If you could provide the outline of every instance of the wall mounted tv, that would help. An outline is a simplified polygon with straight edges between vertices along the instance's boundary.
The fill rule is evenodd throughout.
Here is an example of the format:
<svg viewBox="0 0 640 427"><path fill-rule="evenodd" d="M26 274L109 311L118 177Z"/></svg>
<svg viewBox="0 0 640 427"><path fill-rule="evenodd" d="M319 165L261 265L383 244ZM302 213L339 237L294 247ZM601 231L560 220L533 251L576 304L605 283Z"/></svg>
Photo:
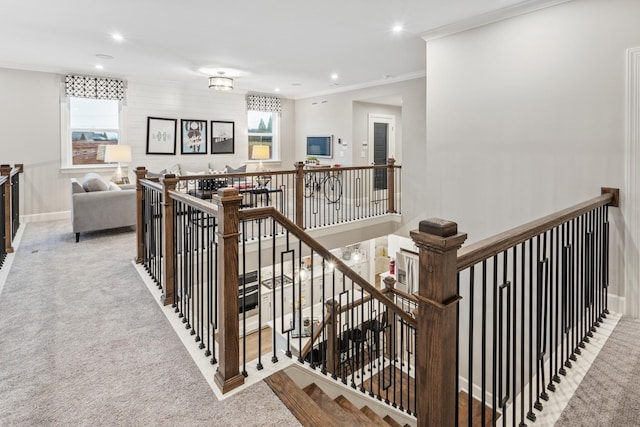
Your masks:
<svg viewBox="0 0 640 427"><path fill-rule="evenodd" d="M319 158L332 158L332 151L333 135L328 135L324 136L307 136L306 152L307 156Z"/></svg>

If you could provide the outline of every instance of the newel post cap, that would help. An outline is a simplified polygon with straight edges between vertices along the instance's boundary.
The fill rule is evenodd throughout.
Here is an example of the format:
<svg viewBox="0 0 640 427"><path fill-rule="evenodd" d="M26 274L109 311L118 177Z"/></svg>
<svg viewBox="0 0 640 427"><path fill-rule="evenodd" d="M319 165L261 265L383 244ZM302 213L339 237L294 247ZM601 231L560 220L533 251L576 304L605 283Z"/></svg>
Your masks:
<svg viewBox="0 0 640 427"><path fill-rule="evenodd" d="M425 233L441 237L450 237L458 233L457 223L451 221L438 218L431 218L424 220L420 221L419 226L419 232Z"/></svg>
<svg viewBox="0 0 640 427"><path fill-rule="evenodd" d="M409 232L417 246L438 251L447 251L459 248L467 238L467 233L458 233L457 223L450 221L437 218L430 218L419 223L419 229Z"/></svg>

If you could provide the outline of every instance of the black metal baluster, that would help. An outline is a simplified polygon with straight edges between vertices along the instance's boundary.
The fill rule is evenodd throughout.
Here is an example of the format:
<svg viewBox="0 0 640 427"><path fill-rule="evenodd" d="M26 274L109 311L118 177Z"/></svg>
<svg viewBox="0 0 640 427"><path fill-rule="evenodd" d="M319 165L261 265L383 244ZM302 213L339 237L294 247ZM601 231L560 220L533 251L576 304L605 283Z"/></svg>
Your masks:
<svg viewBox="0 0 640 427"><path fill-rule="evenodd" d="M242 332L241 337L242 343L242 370L241 374L245 377L249 376L246 369L246 334L247 330L246 325L246 301L247 297L246 288L247 279L246 260L246 221L242 221L242 228L243 238L241 238L242 254L242 278L243 276L242 285Z"/></svg>
<svg viewBox="0 0 640 427"><path fill-rule="evenodd" d="M467 400L468 404L467 410L468 424L471 427L473 418L473 367L474 357L473 359L474 351L473 352L474 346L473 340L474 336L474 286L475 266L471 266L469 272L470 276L469 281L469 328L468 353L469 357L468 366L468 385L467 389L468 396Z"/></svg>
<svg viewBox="0 0 640 427"><path fill-rule="evenodd" d="M561 280L561 272L562 268L561 261L563 249L561 245L562 239L562 232L563 228L559 227L554 228L555 239L554 274L555 293L552 289L552 292L555 296L555 325L552 329L554 340L552 347L553 352L555 355L555 368L553 372L553 381L557 383L561 382L559 375L560 370L562 366L562 355L563 329L561 315L561 303L562 297Z"/></svg>
<svg viewBox="0 0 640 427"><path fill-rule="evenodd" d="M534 288L534 266L533 243L533 239L529 239L529 244L529 353L529 377L528 381L529 387L529 410L527 414L527 419L534 422L536 421L536 416L533 410L534 406L533 399L533 361L534 347L533 342L534 330L533 326L535 319L533 312ZM536 272L537 270L537 262L538 258L536 258Z"/></svg>
<svg viewBox="0 0 640 427"><path fill-rule="evenodd" d="M272 302L272 354L271 363L278 363L276 338L277 336L277 326L276 322L277 316L277 286L275 282L276 272L276 233L274 232L271 237L272 237L271 251L272 251L272 290L271 288L272 296L271 300ZM275 230L275 219L271 219L272 230ZM280 285L281 292L281 296L283 296L284 286ZM302 197L304 196L300 195L298 196Z"/></svg>
<svg viewBox="0 0 640 427"><path fill-rule="evenodd" d="M262 219L258 219L258 240L257 244L258 248L257 252L258 256L258 332L258 361L256 366L257 370L263 370L262 357L262 312L263 308L262 299L262 240L263 236L262 231ZM272 280L273 285L275 288L275 280ZM271 234L276 234L274 229Z"/></svg>
<svg viewBox="0 0 640 427"><path fill-rule="evenodd" d="M526 247L524 242L521 245L521 282L522 286L520 310L521 311L520 334L520 346L521 350L520 355L520 385L521 389L520 408L520 420L519 427L526 427L525 418L525 366L526 362L525 355L525 304L526 284L525 280L526 274Z"/></svg>
<svg viewBox="0 0 640 427"><path fill-rule="evenodd" d="M487 282L487 261L483 259L482 264L482 309L481 342L481 364L482 368L481 373L481 406L483 413L482 418L482 427L485 427L486 423L486 418L484 413L486 406L486 369L487 359L486 355L487 327Z"/></svg>
<svg viewBox="0 0 640 427"><path fill-rule="evenodd" d="M498 404L497 373L497 350L498 352L497 343L498 339L497 335L498 333L497 329L498 325L497 319L498 311L495 307L498 297L498 258L496 254L493 258L493 273L492 288L493 292L491 298L493 308L492 327L492 386L492 422L494 423L498 420L497 413Z"/></svg>

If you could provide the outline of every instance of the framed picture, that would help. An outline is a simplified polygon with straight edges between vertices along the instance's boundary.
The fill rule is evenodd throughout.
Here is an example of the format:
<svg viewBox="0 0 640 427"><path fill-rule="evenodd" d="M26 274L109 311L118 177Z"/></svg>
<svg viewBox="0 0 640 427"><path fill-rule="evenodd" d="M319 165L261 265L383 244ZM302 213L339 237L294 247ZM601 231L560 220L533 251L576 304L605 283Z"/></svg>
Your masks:
<svg viewBox="0 0 640 427"><path fill-rule="evenodd" d="M234 154L234 122L222 121L211 121L211 154Z"/></svg>
<svg viewBox="0 0 640 427"><path fill-rule="evenodd" d="M207 121L203 120L193 120L181 119L181 154L207 154Z"/></svg>
<svg viewBox="0 0 640 427"><path fill-rule="evenodd" d="M161 154L176 155L176 135L177 119L158 118L154 117L148 117L147 122L147 135L146 154Z"/></svg>

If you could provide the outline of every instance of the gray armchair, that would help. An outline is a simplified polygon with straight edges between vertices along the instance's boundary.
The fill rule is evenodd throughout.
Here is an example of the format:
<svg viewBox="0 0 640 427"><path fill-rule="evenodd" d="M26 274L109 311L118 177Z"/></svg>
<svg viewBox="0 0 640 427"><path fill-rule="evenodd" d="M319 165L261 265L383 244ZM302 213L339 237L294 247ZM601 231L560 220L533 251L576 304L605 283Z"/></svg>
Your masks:
<svg viewBox="0 0 640 427"><path fill-rule="evenodd" d="M135 185L129 185L121 186L122 190L91 191L87 191L77 179L71 178L71 206L72 228L78 243L81 232L91 231L136 225L136 192Z"/></svg>

